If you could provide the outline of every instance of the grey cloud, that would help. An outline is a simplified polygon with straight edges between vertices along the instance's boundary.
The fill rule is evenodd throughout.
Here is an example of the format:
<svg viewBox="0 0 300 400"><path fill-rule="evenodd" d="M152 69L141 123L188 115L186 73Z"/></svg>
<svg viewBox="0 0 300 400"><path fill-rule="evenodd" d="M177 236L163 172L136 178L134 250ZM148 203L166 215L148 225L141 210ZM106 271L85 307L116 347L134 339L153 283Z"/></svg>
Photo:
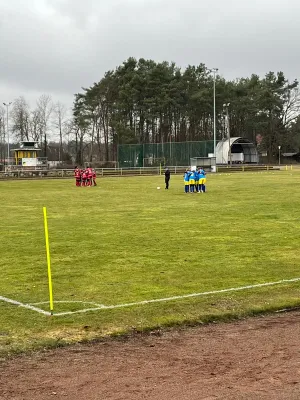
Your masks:
<svg viewBox="0 0 300 400"><path fill-rule="evenodd" d="M284 6L280 0L234 0L206 2L198 0L98 0L32 0L28 1L14 0L0 0L0 91L7 97L10 91L15 94L18 90L24 95L35 93L49 93L59 97L69 98L83 86L87 86L100 79L106 70L114 68L130 56L152 58L158 61L166 60L174 61L181 66L203 62L209 66L217 66L224 76L231 79L255 73L263 74L270 70L283 70L290 79L298 77L298 66L300 56L297 50L300 28L297 20L300 10L300 3L295 0L285 1Z"/></svg>

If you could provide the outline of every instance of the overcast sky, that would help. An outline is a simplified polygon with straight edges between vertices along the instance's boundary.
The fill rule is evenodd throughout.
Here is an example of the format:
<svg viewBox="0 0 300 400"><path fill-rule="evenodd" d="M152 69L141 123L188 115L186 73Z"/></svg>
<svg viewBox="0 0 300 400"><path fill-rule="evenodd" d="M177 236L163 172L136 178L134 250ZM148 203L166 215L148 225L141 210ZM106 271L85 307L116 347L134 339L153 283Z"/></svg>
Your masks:
<svg viewBox="0 0 300 400"><path fill-rule="evenodd" d="M263 75L268 71L283 71L289 79L300 78L300 54L298 41L300 37L300 0L294 0L88 0L0 0L0 102L13 100L23 94L32 104L40 94L46 93L70 106L73 99L73 94L101 79L105 71L113 69L129 57L174 61L181 67L191 64L205 63L209 67L218 67L221 75L229 79L245 76L255 73Z"/></svg>

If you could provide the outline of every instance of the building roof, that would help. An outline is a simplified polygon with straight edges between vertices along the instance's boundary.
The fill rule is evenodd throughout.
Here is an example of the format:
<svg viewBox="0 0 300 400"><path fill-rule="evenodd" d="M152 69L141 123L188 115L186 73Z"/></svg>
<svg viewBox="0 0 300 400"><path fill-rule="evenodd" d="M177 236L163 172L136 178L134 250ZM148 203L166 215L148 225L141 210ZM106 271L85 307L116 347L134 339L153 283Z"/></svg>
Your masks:
<svg viewBox="0 0 300 400"><path fill-rule="evenodd" d="M249 140L245 138L241 137L230 137L230 144L228 139L224 139L217 144L216 149L216 160L217 164L227 164L229 160L229 150L232 146L236 144L242 146L242 151L245 157L247 157L248 162L258 163L258 154L257 150L256 145Z"/></svg>
<svg viewBox="0 0 300 400"><path fill-rule="evenodd" d="M41 150L38 146L38 142L36 141L20 141L19 146L18 148L14 149L11 150L14 151L31 150L33 150L37 151Z"/></svg>
<svg viewBox="0 0 300 400"><path fill-rule="evenodd" d="M282 153L282 156L285 157L292 157L298 154L299 153L295 152L293 153Z"/></svg>
<svg viewBox="0 0 300 400"><path fill-rule="evenodd" d="M11 151L26 151L31 150L38 151L42 150L40 148L32 147L23 147L21 148L11 149Z"/></svg>

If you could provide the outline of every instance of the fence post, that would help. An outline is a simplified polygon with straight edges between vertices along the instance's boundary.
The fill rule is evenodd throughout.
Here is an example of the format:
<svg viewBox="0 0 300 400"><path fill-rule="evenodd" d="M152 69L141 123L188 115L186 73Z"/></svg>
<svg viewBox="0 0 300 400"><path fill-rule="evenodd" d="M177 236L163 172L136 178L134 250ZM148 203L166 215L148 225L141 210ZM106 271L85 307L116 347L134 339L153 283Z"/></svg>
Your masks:
<svg viewBox="0 0 300 400"><path fill-rule="evenodd" d="M121 177L122 175L122 168L120 169L121 173Z"/></svg>
<svg viewBox="0 0 300 400"><path fill-rule="evenodd" d="M141 171L141 166L140 169L140 176L142 174Z"/></svg>
<svg viewBox="0 0 300 400"><path fill-rule="evenodd" d="M175 173L174 171L175 175L177 171L176 165L175 167Z"/></svg>
<svg viewBox="0 0 300 400"><path fill-rule="evenodd" d="M102 169L102 177L103 175L103 167Z"/></svg>

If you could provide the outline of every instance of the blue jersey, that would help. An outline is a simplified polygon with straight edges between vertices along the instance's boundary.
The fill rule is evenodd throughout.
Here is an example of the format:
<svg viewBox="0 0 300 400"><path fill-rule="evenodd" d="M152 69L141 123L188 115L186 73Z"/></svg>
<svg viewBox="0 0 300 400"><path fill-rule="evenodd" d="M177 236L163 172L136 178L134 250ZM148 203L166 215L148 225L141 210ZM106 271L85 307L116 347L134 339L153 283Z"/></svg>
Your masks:
<svg viewBox="0 0 300 400"><path fill-rule="evenodd" d="M185 182L189 182L190 177L190 173L189 172L185 172L184 176L184 180Z"/></svg>
<svg viewBox="0 0 300 400"><path fill-rule="evenodd" d="M195 171L194 174L195 178L194 178L197 183L199 180L199 172Z"/></svg>

